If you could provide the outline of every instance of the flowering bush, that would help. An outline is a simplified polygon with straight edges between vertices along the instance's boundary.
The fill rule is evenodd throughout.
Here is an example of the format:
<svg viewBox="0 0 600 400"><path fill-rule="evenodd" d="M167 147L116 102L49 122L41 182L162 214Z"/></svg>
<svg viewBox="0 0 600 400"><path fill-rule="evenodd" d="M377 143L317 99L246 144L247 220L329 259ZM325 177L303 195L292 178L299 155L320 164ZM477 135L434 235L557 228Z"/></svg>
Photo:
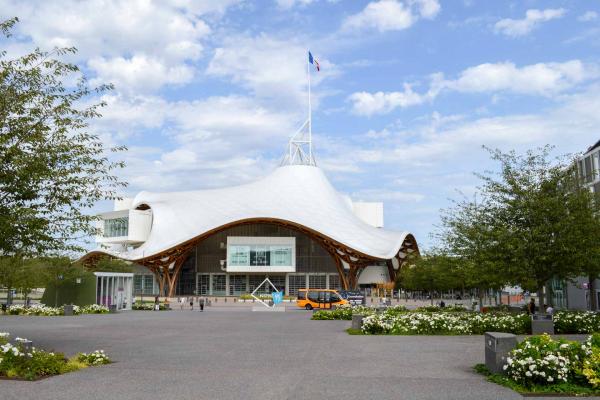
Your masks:
<svg viewBox="0 0 600 400"><path fill-rule="evenodd" d="M28 307L21 305L12 305L7 308L7 314L12 315L42 316L60 316L64 315L64 306L58 307L51 307L41 304L35 304ZM99 314L108 313L109 309L105 306L101 305L92 304L81 307L74 305L73 308L73 312L75 315L84 314Z"/></svg>
<svg viewBox="0 0 600 400"><path fill-rule="evenodd" d="M109 308L103 305L93 304L92 304L81 307L73 306L78 308L77 312L74 310L75 315L76 314L102 314L109 313Z"/></svg>
<svg viewBox="0 0 600 400"><path fill-rule="evenodd" d="M154 309L154 303L148 303L150 302L143 303L141 302L137 302L132 305L132 309L135 310L153 311ZM166 305L161 303L160 305L159 303L159 310L167 310L167 309Z"/></svg>
<svg viewBox="0 0 600 400"><path fill-rule="evenodd" d="M421 312L463 312L468 310L462 305L460 304L454 304L456 305L451 305L443 307L435 306L425 306L419 307L414 311Z"/></svg>
<svg viewBox="0 0 600 400"><path fill-rule="evenodd" d="M496 331L523 334L530 330L530 318L526 315L494 314L464 313L438 313L407 312L395 314L381 314L371 315L363 319L362 332L366 334L389 334L412 335L453 334L463 335L482 334L487 331Z"/></svg>
<svg viewBox="0 0 600 400"><path fill-rule="evenodd" d="M557 334L563 333L576 334L600 332L600 314L588 311L557 311L553 316L555 331Z"/></svg>
<svg viewBox="0 0 600 400"><path fill-rule="evenodd" d="M89 354L85 353L79 353L77 357L78 361L86 364L91 366L107 364L111 362L109 358L105 353L104 350L97 350Z"/></svg>
<svg viewBox="0 0 600 400"><path fill-rule="evenodd" d="M581 364L585 356L585 347L577 342L562 340L555 341L548 334L524 339L515 349L511 351L504 369L507 374L512 380L525 386L540 385L546 385L561 382L567 382L575 380L577 371L581 370Z"/></svg>
<svg viewBox="0 0 600 400"><path fill-rule="evenodd" d="M355 306L345 305L336 308L332 310L318 310L313 313L312 320L352 320L352 314L370 315L377 313L374 308L362 306ZM392 312L390 313L400 312L400 310L406 311L406 308L402 306L397 306L395 307L391 307L386 310L386 312Z"/></svg>
<svg viewBox="0 0 600 400"><path fill-rule="evenodd" d="M83 367L110 363L109 359L102 350L91 353L87 355L84 353L79 354L76 359L71 360L67 360L62 353L57 353L39 350L34 347L27 349L24 344L29 340L22 338L15 338L14 343L9 342L10 333L0 332L0 376L11 378L20 378L29 380L33 380L45 376L56 375L76 370Z"/></svg>

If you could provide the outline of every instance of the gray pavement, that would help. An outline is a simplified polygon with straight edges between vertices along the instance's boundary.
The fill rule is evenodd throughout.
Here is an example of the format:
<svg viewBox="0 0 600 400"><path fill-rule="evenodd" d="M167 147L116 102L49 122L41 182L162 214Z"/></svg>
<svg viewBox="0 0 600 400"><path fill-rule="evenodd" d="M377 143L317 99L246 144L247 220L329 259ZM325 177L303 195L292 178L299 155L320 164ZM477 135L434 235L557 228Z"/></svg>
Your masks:
<svg viewBox="0 0 600 400"><path fill-rule="evenodd" d="M145 399L330 399L518 399L522 397L507 389L487 382L472 371L472 365L484 361L483 338L479 336L353 336L346 334L349 321L310 321L310 313L298 310L282 313L252 312L247 309L223 310L210 308L206 311L128 312L112 315L88 315L69 317L32 317L0 316L0 330L33 340L36 346L63 352L69 355L103 348L116 363L33 382L0 381L0 399Z"/></svg>

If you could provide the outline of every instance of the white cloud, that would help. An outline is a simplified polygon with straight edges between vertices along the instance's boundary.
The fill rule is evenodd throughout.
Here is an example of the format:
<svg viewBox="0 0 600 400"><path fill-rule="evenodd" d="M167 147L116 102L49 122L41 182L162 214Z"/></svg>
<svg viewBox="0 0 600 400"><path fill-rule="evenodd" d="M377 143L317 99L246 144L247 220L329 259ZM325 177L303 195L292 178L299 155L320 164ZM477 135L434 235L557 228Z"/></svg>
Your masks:
<svg viewBox="0 0 600 400"><path fill-rule="evenodd" d="M510 62L482 64L463 70L456 79L447 80L441 73L432 74L430 86L427 92L420 94L413 91L410 85L405 84L402 92L358 92L349 96L349 100L353 103L353 112L362 115L370 115L387 113L397 108L403 108L421 104L434 99L443 91L451 91L469 93L486 93L505 92L531 95L552 96L573 88L582 83L598 77L599 71L598 66L585 64L579 60L573 60L560 63L540 63L519 67Z"/></svg>
<svg viewBox="0 0 600 400"><path fill-rule="evenodd" d="M154 58L150 58L145 55L136 55L129 58L117 57L110 59L106 59L102 57L94 58L90 59L86 65L97 73L97 78L92 81L92 83L109 82L114 83L117 90L128 91L138 93L143 92L154 91L166 84L182 84L191 81L194 75L194 68L188 65L182 64L170 66L160 60Z"/></svg>
<svg viewBox="0 0 600 400"><path fill-rule="evenodd" d="M561 18L565 15L566 11L563 7L558 9L547 9L543 10L533 9L526 10L525 18L521 19L503 19L497 22L494 26L494 31L508 36L515 37L526 35L542 23L555 19Z"/></svg>
<svg viewBox="0 0 600 400"><path fill-rule="evenodd" d="M437 0L411 0L406 2L394 0L380 0L371 2L360 12L350 16L345 19L342 25L342 29L346 31L358 31L366 29L374 29L382 32L406 29L413 25L420 17L429 19L433 19L439 12L441 8Z"/></svg>
<svg viewBox="0 0 600 400"><path fill-rule="evenodd" d="M594 21L594 20L598 19L598 13L595 11L588 11L578 17L578 20L584 22Z"/></svg>
<svg viewBox="0 0 600 400"><path fill-rule="evenodd" d="M40 0L27 2L4 0L0 12L0 18L20 17L20 23L15 26L15 38L29 40L34 45L46 50L55 47L75 46L79 52L70 59L76 62L85 62L94 59L89 65L90 70L98 74L99 79L114 79L126 90L136 90L143 86L150 71L140 74L132 73L146 67L156 69L152 76L154 89L164 84L187 82L191 76L189 62L199 60L203 51L203 43L212 31L205 20L218 18L227 8L240 0L229 0L221 2L182 0L159 1L155 0L95 0L83 1L67 0L60 3Z"/></svg>
<svg viewBox="0 0 600 400"><path fill-rule="evenodd" d="M385 93L380 91L375 93L364 92L356 92L349 96L349 100L353 103L353 110L355 114L371 116L370 115L387 113L399 107L402 108L421 104L428 100L428 96L419 94L413 91L410 85L405 84L403 92L391 92Z"/></svg>
<svg viewBox="0 0 600 400"><path fill-rule="evenodd" d="M296 6L305 6L310 4L314 2L316 0L275 0L279 8L286 10L290 9Z"/></svg>
<svg viewBox="0 0 600 400"><path fill-rule="evenodd" d="M306 101L306 76L307 50L304 44L297 41L277 39L264 34L254 37L232 37L226 40L221 47L217 48L207 70L209 76L225 77L250 90L259 97L264 98L276 99L279 107L297 107ZM320 58L317 52L313 51L321 66L321 71L311 73L311 85L318 86L322 80L338 73L336 67L326 59ZM318 97L313 94L313 100L318 101Z"/></svg>

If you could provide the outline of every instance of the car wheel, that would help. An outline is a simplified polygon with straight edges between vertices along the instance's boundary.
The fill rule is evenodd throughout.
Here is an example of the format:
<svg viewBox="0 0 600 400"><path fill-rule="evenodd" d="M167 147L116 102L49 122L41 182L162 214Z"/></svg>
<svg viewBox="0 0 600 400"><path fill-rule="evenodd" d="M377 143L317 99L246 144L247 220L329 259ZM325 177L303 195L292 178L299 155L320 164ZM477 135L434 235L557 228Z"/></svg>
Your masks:
<svg viewBox="0 0 600 400"><path fill-rule="evenodd" d="M308 304L305 306L306 311L307 310L311 310L313 309L312 305Z"/></svg>

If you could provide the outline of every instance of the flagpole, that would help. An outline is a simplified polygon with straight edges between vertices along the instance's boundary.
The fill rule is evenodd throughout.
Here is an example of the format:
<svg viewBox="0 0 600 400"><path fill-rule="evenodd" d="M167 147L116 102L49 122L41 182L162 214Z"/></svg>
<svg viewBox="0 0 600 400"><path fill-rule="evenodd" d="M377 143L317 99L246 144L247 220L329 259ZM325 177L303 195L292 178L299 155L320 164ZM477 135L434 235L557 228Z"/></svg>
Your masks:
<svg viewBox="0 0 600 400"><path fill-rule="evenodd" d="M308 59L307 60L307 66L308 88L308 119L309 141L309 163L312 163L312 121L311 98L311 92L310 69L310 63ZM310 50L309 53L310 55Z"/></svg>

